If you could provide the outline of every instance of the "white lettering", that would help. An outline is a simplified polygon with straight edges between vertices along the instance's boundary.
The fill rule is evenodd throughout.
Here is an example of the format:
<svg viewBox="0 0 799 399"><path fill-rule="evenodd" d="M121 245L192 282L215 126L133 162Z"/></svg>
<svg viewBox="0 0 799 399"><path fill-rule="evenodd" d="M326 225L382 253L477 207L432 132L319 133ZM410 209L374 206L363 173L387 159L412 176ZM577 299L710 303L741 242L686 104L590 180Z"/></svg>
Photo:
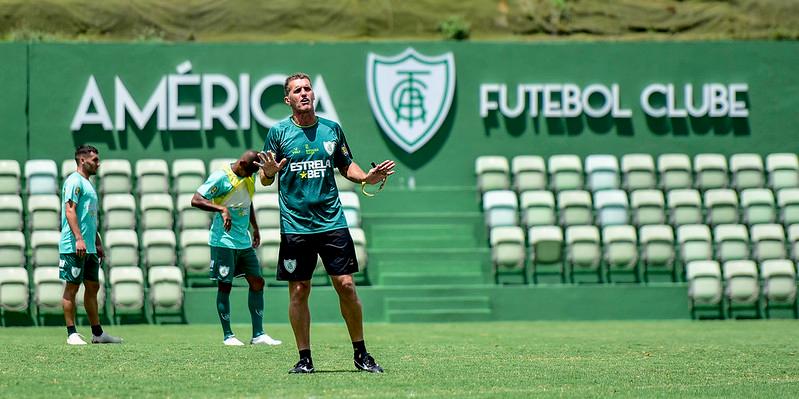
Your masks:
<svg viewBox="0 0 799 399"><path fill-rule="evenodd" d="M663 94L665 97L667 89L665 85L657 83L655 84L651 84L645 87L640 96L640 100L641 106L645 113L650 116L657 118L667 116L667 109L664 107L656 108L651 105L651 96L656 93Z"/></svg>
<svg viewBox="0 0 799 399"><path fill-rule="evenodd" d="M715 83L709 84L710 90L710 106L709 117L719 117L726 116L729 110L727 87L721 84Z"/></svg>
<svg viewBox="0 0 799 399"><path fill-rule="evenodd" d="M729 85L729 103L730 105L729 116L735 118L745 118L749 116L747 106L745 101L738 101L738 94L741 93L746 96L748 89L748 84L744 83L734 83Z"/></svg>
<svg viewBox="0 0 799 399"><path fill-rule="evenodd" d="M180 90L180 86L199 85L201 81L200 75L181 75L171 74L167 76L168 88L168 129L178 131L199 130L201 126L200 120L196 118L197 108L195 105L179 105Z"/></svg>
<svg viewBox="0 0 799 399"><path fill-rule="evenodd" d="M557 118L563 116L560 106L560 102L553 98L554 93L559 93L562 89L562 85L556 84L545 84L543 90L543 94L542 98L543 116L549 118Z"/></svg>
<svg viewBox="0 0 799 399"><path fill-rule="evenodd" d="M574 84L564 84L562 94L563 116L571 118L579 116L582 112L582 106L580 98L580 88Z"/></svg>
<svg viewBox="0 0 799 399"><path fill-rule="evenodd" d="M100 124L104 130L112 130L113 125L106 106L95 79L94 75L91 75L88 81L76 112L70 125L72 131L80 130L84 125L91 124ZM89 112L93 104L96 112Z"/></svg>
<svg viewBox="0 0 799 399"><path fill-rule="evenodd" d="M203 118L202 129L212 129L214 119L218 120L225 129L230 130L236 130L237 126L230 114L234 111L238 97L238 91L235 84L231 79L224 75L218 74L206 74L202 76L202 84L201 88L202 97L201 101ZM225 95L225 102L218 106L214 106L214 86L223 88Z"/></svg>
<svg viewBox="0 0 799 399"><path fill-rule="evenodd" d="M601 118L607 115L611 110L612 105L610 100L611 96L611 93L606 86L599 84L591 84L585 88L582 94L582 100L584 112L590 117L595 118ZM601 107L593 108L590 100L593 95L601 96Z"/></svg>
<svg viewBox="0 0 799 399"><path fill-rule="evenodd" d="M613 101L612 116L615 118L628 118L632 117L632 111L629 109L622 109L620 105L620 89L618 84L612 84L611 89Z"/></svg>
<svg viewBox="0 0 799 399"><path fill-rule="evenodd" d="M684 95L686 108L689 115L697 118L707 115L709 107L709 95L707 85L703 85L701 95L702 93L701 107L696 107L695 102L693 88L693 84L686 84L684 88Z"/></svg>
<svg viewBox="0 0 799 399"><path fill-rule="evenodd" d="M155 90L147 101L144 107L140 109L135 101L132 97L119 76L115 76L115 127L117 131L122 131L126 129L126 115L129 115L138 129L143 129L151 119L153 114L157 112L156 128L160 130L165 130L167 126L167 100L166 79L162 78L157 85Z"/></svg>
<svg viewBox="0 0 799 399"><path fill-rule="evenodd" d="M490 100L489 95L492 93L498 93L500 85L496 84L481 84L480 87L480 110L479 110L481 118L487 118L489 111L498 110L498 104L496 101Z"/></svg>
<svg viewBox="0 0 799 399"><path fill-rule="evenodd" d="M499 98L499 102L500 112L506 117L511 118L515 118L519 116L524 112L525 104L525 90L523 86L517 86L516 106L512 108L508 104L508 92L506 84L500 85Z"/></svg>

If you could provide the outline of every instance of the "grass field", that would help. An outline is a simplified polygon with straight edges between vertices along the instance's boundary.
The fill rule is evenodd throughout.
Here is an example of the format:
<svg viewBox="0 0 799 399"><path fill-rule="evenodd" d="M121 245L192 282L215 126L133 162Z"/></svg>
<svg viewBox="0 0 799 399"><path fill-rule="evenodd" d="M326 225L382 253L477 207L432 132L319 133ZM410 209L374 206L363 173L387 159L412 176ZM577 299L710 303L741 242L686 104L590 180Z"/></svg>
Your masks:
<svg viewBox="0 0 799 399"><path fill-rule="evenodd" d="M0 328L0 397L318 397L343 398L378 397L672 397L799 397L799 337L796 320L698 322L680 321L635 322L523 322L444 324L367 324L367 345L387 372L381 375L354 372L349 344L343 324L314 324L312 331L316 375L287 375L297 357L289 325L277 325L267 330L274 337L285 340L280 347L223 347L218 325L165 326L110 326L107 331L125 337L124 345L67 347L64 328ZM249 325L236 325L235 329L242 340L249 339ZM88 326L78 330L89 336Z"/></svg>

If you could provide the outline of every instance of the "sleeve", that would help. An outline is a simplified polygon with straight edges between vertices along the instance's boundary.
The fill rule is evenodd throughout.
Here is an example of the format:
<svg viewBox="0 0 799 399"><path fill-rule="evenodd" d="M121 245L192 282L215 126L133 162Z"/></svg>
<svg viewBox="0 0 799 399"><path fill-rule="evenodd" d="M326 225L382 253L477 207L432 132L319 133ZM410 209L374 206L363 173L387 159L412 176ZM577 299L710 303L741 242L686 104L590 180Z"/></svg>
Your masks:
<svg viewBox="0 0 799 399"><path fill-rule="evenodd" d="M211 174L203 184L197 189L197 193L199 193L203 198L208 199L212 199L220 196L224 194L222 191L222 181L225 176L224 172L220 171L216 171Z"/></svg>
<svg viewBox="0 0 799 399"><path fill-rule="evenodd" d="M82 194L83 194L81 185L79 179L67 179L64 184L63 193L63 204L71 201L77 204L79 201Z"/></svg>
<svg viewBox="0 0 799 399"><path fill-rule="evenodd" d="M336 130L338 137L338 143L337 147L334 152L334 166L337 167L349 166L352 162L352 154L348 145L343 131L338 124Z"/></svg>
<svg viewBox="0 0 799 399"><path fill-rule="evenodd" d="M274 126L269 129L264 145L263 152L270 151L274 153L278 161L283 158L283 155L279 143L279 130Z"/></svg>

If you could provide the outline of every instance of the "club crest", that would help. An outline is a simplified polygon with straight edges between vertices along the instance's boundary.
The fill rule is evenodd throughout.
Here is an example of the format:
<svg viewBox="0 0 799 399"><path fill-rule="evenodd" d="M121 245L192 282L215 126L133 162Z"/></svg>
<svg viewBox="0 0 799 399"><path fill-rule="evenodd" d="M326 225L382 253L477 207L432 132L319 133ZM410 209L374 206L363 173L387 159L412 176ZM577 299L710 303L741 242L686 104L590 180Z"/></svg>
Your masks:
<svg viewBox="0 0 799 399"><path fill-rule="evenodd" d="M219 272L220 276L225 277L228 275L229 271L230 271L229 266L220 266L219 268Z"/></svg>
<svg viewBox="0 0 799 399"><path fill-rule="evenodd" d="M296 269L297 263L296 259L285 259L283 263L284 268L290 273L293 273Z"/></svg>
<svg viewBox="0 0 799 399"><path fill-rule="evenodd" d="M80 275L81 269L77 267L71 267L71 273L74 278L76 278Z"/></svg>
<svg viewBox="0 0 799 399"><path fill-rule="evenodd" d="M332 141L327 141L323 143L325 151L326 151L328 155L332 155L334 150L335 150L336 143Z"/></svg>
<svg viewBox="0 0 799 399"><path fill-rule="evenodd" d="M453 100L455 88L455 70L454 57L451 52L431 57L420 54L411 47L399 54L392 56L385 56L369 53L367 63L367 91L373 113L384 133L396 144L408 153L413 153L429 141L436 133L446 118Z"/></svg>

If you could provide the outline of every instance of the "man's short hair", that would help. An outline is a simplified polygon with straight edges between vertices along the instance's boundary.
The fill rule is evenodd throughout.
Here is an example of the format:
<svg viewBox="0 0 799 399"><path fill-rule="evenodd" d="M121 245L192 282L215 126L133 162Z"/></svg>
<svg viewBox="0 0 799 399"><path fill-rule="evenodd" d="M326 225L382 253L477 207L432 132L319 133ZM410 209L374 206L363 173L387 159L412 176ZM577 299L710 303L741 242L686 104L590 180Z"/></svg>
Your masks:
<svg viewBox="0 0 799 399"><path fill-rule="evenodd" d="M284 96L288 96L289 92L289 82L290 82L297 79L307 79L310 83L310 76L305 73L300 72L296 72L287 77L284 84Z"/></svg>
<svg viewBox="0 0 799 399"><path fill-rule="evenodd" d="M99 151L94 147L90 145L84 145L86 144L82 145L81 145L76 149L75 154L75 159L76 163L79 163L78 159L83 156L87 155L91 153L94 153L99 155Z"/></svg>

